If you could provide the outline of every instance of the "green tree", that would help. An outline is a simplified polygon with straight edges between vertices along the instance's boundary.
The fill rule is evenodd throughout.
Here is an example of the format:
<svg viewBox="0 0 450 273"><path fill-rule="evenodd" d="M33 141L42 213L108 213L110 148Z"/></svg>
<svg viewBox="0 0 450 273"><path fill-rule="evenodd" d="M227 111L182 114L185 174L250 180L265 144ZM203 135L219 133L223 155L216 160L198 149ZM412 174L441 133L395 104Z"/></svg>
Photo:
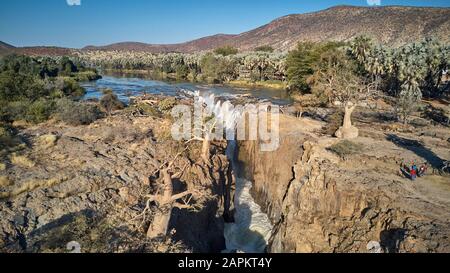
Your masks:
<svg viewBox="0 0 450 273"><path fill-rule="evenodd" d="M306 93L310 91L310 87L307 82L307 80L310 76L314 74L318 66L320 66L319 62L321 55L325 52L334 50L334 49L342 47L344 44L340 43L331 42L323 44L307 42L305 43L300 43L295 50L289 52L286 62L287 68L287 77L291 91L299 91L303 93Z"/></svg>
<svg viewBox="0 0 450 273"><path fill-rule="evenodd" d="M360 63L365 63L372 49L372 43L371 39L365 36L357 36L353 41L351 45L351 51L356 58Z"/></svg>
<svg viewBox="0 0 450 273"><path fill-rule="evenodd" d="M73 73L78 71L77 67L75 65L72 60L66 56L62 58L59 63L60 67L60 71L61 75L68 76L69 76Z"/></svg>
<svg viewBox="0 0 450 273"><path fill-rule="evenodd" d="M343 107L345 111L343 124L336 133L336 137L347 139L356 138L358 135L358 129L352 125L351 117L360 100L364 99L368 95L368 88L364 82L357 73L357 64L341 49L331 49L322 54L316 72L308 79L308 83L312 86L312 92L318 96L326 98L331 105L338 101Z"/></svg>

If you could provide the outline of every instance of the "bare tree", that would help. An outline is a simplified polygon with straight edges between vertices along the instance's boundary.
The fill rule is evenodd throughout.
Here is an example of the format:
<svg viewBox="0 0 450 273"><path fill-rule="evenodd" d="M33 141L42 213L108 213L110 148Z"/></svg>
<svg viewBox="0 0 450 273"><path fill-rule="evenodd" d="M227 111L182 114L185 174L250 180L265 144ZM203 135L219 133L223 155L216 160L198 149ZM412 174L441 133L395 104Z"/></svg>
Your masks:
<svg viewBox="0 0 450 273"><path fill-rule="evenodd" d="M176 194L173 193L173 184L172 180L174 177L169 173L169 169L167 167L159 172L162 177L162 184L157 194L147 196L149 201L156 203L158 208L148 229L147 233L147 237L151 238L155 238L159 236L163 236L167 234L168 229L171 215L173 208L188 209L193 209L194 207L187 202L183 204L177 202L180 200L189 195L193 195L193 192L189 190Z"/></svg>
<svg viewBox="0 0 450 273"><path fill-rule="evenodd" d="M155 159L154 165L159 165L159 168L152 174L155 175L159 173L159 178L161 182L158 186L155 193L144 196L147 198L146 207L143 212L144 218L146 213L150 210L151 203L156 204L156 210L153 215L153 219L147 231L147 238L155 238L167 235L172 211L175 208L193 210L197 210L201 208L203 203L207 197L204 191L196 188L195 185L188 185L188 189L180 193L174 193L173 180L181 177L190 164L188 161L177 173L171 174L174 163L177 159L186 149L184 151L179 153L172 161L161 164Z"/></svg>

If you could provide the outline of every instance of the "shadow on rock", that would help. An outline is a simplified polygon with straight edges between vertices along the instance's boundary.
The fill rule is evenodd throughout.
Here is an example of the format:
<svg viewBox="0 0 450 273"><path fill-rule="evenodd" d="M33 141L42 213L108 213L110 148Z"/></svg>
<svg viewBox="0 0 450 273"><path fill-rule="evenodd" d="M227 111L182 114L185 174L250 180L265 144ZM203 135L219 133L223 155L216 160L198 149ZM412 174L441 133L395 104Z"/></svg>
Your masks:
<svg viewBox="0 0 450 273"><path fill-rule="evenodd" d="M400 147L408 150L414 152L418 156L430 163L433 168L438 169L442 168L444 161L432 151L424 146L423 144L415 140L404 138L398 136L393 134L390 134L385 138L389 141Z"/></svg>
<svg viewBox="0 0 450 273"><path fill-rule="evenodd" d="M400 248L400 245L404 240L406 236L406 230L404 229L391 229L383 231L380 234L380 242L381 246L385 251L387 253L398 253Z"/></svg>

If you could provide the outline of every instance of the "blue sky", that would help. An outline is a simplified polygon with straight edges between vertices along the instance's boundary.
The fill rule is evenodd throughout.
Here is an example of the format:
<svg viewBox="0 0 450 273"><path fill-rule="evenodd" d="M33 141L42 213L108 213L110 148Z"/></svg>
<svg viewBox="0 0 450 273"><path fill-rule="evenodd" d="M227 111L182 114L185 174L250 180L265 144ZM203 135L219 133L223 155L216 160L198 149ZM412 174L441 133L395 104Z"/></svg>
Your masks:
<svg viewBox="0 0 450 273"><path fill-rule="evenodd" d="M50 45L78 48L88 45L101 45L125 41L134 41L150 43L173 43L182 42L209 35L220 33L240 33L263 25L278 17L289 14L316 11L336 5L349 5L368 6L368 1L376 2L381 0L343 0L334 1L329 0L220 0L64 0L1 0L0 5L0 40L17 46ZM450 0L415 0L409 1L403 0L382 0L381 5L398 5L450 7ZM69 5L68 2L74 3L81 2L80 5Z"/></svg>

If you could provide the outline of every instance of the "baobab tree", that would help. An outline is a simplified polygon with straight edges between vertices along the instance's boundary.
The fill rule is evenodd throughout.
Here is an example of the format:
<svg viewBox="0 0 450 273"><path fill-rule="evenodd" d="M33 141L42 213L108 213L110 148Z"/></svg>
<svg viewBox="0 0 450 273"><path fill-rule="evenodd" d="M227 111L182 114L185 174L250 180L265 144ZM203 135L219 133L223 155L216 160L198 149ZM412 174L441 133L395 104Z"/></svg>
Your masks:
<svg viewBox="0 0 450 273"><path fill-rule="evenodd" d="M188 209L193 207L189 204L184 204L178 203L178 200L182 199L182 198L192 194L192 192L188 190L178 194L173 194L173 184L172 180L173 178L170 173L168 168L164 168L164 169L160 171L161 178L163 183L158 190L157 194L147 196L150 202L155 202L158 208L153 216L153 219L148 229L147 233L147 237L151 238L155 238L159 236L163 236L167 234L168 229L171 215L173 208Z"/></svg>
<svg viewBox="0 0 450 273"><path fill-rule="evenodd" d="M324 94L328 99L330 104L338 104L344 107L345 114L343 124L335 134L336 137L344 139L352 139L358 137L359 133L358 129L352 125L351 117L360 100L369 95L372 88L372 84L365 84L361 78L355 73L356 69L356 65L354 61L350 60L345 53L340 49L336 49L328 52L327 56L321 56L324 63L307 82L312 86L314 94Z"/></svg>
<svg viewBox="0 0 450 273"><path fill-rule="evenodd" d="M159 174L159 179L161 183L157 186L155 193L145 196L147 199L147 204L143 214L145 215L150 209L150 204L155 202L157 209L153 215L153 219L147 231L147 238L155 238L167 235L172 211L175 208L181 209L196 210L201 208L204 200L206 200L206 196L202 190L195 188L195 185L188 185L188 189L180 193L174 194L173 180L181 177L189 165L188 163L178 172L174 174L170 173L175 161L184 151L177 155L173 161L160 165L154 174ZM155 160L155 164L159 165L159 161Z"/></svg>

